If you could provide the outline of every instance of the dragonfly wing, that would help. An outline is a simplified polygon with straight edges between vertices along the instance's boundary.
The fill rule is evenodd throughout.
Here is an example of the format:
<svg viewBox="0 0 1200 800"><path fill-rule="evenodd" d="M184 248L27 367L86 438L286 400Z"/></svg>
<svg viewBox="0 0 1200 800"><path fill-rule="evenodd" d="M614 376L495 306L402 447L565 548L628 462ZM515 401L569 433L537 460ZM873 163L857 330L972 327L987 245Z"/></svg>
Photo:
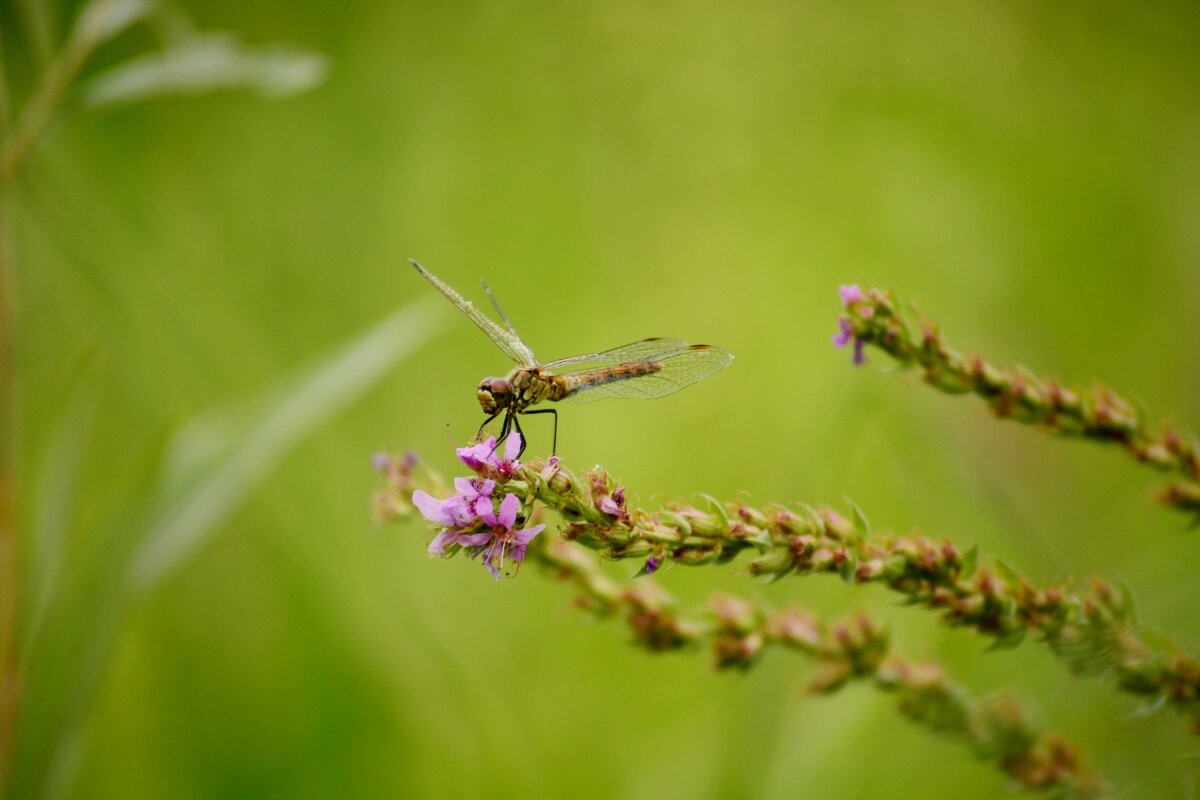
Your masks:
<svg viewBox="0 0 1200 800"><path fill-rule="evenodd" d="M578 371L565 375L569 387L567 399L581 403L610 398L625 399L652 399L666 396L713 375L729 364L733 358L732 354L720 348L706 345L685 346L656 359L632 361L610 367Z"/></svg>
<svg viewBox="0 0 1200 800"><path fill-rule="evenodd" d="M608 364L635 361L655 361L674 353L686 350L689 346L686 342L676 339L654 337L638 341L602 352L571 357L557 360L540 366L552 371L561 372L564 367L579 367L586 364Z"/></svg>
<svg viewBox="0 0 1200 800"><path fill-rule="evenodd" d="M519 364L526 366L537 366L538 362L532 351L516 336L515 332L501 327L448 285L429 272L416 261L410 260L413 266L448 299L453 303L481 329L506 355Z"/></svg>

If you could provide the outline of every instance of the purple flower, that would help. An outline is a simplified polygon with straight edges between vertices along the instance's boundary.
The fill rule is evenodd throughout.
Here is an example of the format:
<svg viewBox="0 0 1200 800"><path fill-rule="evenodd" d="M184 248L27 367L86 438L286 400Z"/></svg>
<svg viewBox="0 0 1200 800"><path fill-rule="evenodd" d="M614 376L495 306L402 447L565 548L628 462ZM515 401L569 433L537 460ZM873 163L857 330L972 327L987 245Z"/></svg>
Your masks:
<svg viewBox="0 0 1200 800"><path fill-rule="evenodd" d="M420 490L413 493L413 502L425 518L443 528L428 545L428 553L442 556L448 547L457 546L467 549L470 557L482 556L483 564L493 576L499 579L506 560L515 563L523 562L529 543L546 527L543 523L524 529L515 529L521 499L515 494L506 494L496 509L492 495L496 485L495 480L455 478L456 494L442 501Z"/></svg>
<svg viewBox="0 0 1200 800"><path fill-rule="evenodd" d="M377 452L372 457L372 467L377 471L384 474L388 469L391 463L391 459L388 454L381 452Z"/></svg>
<svg viewBox="0 0 1200 800"><path fill-rule="evenodd" d="M862 291L857 284L852 284L848 285L839 285L839 295L844 308L848 308L853 303L863 301L865 297Z"/></svg>
<svg viewBox="0 0 1200 800"><path fill-rule="evenodd" d="M457 519L446 505L455 501L453 497L446 501L438 500L422 490L416 490L412 496L412 502L426 519L438 525L445 527L454 527L457 523Z"/></svg>
<svg viewBox="0 0 1200 800"><path fill-rule="evenodd" d="M624 508L625 498L624 486L616 489L611 495L606 494L601 496L596 502L596 507L604 513L614 517L621 518L625 516L626 512Z"/></svg>
<svg viewBox="0 0 1200 800"><path fill-rule="evenodd" d="M553 477L558 470L561 460L556 454L550 457L541 471L540 474L543 479L548 480Z"/></svg>
<svg viewBox="0 0 1200 800"><path fill-rule="evenodd" d="M412 502L426 519L444 528L431 542L428 547L428 553L436 555L444 554L446 548L453 545L460 544L463 533L455 528L459 523L458 511L461 498L455 496L442 501L421 490L416 490L412 496Z"/></svg>
<svg viewBox="0 0 1200 800"><path fill-rule="evenodd" d="M521 436L514 429L505 440L503 457L499 456L496 437L490 437L485 441L472 446L456 449L457 455L466 466L481 475L495 475L505 478L511 477L521 466L516 457L521 448Z"/></svg>
<svg viewBox="0 0 1200 800"><path fill-rule="evenodd" d="M480 541L471 556L482 555L482 561L490 573L499 581L505 560L518 563L524 560L528 544L546 527L543 523L524 529L514 530L520 505L519 497L510 493L503 498L498 513L490 507L481 515L482 521L492 529L476 536L487 537Z"/></svg>
<svg viewBox="0 0 1200 800"><path fill-rule="evenodd" d="M647 559L644 568L645 575L651 575L658 570L661 565L660 557L652 556Z"/></svg>
<svg viewBox="0 0 1200 800"><path fill-rule="evenodd" d="M455 478L454 482L457 493L444 500L438 500L420 489L412 494L413 503L426 519L447 529L439 533L428 547L431 554L443 554L446 547L453 545L468 546L485 543L491 535L484 536L480 541L479 535L470 533L484 513L491 513L492 505L491 496L497 483L493 480L480 478Z"/></svg>
<svg viewBox="0 0 1200 800"><path fill-rule="evenodd" d="M460 477L453 479L457 494L445 501L447 510L455 517L459 525L464 527L483 515L485 509L491 509L491 496L496 484L495 480L481 478L469 479Z"/></svg>
<svg viewBox="0 0 1200 800"><path fill-rule="evenodd" d="M842 317L839 321L840 330L833 337L833 344L839 348L845 347L849 343L853 337L853 329L849 320Z"/></svg>
<svg viewBox="0 0 1200 800"><path fill-rule="evenodd" d="M856 366L860 366L865 362L864 349L864 341L854 336L853 327L850 321L844 317L839 320L840 330L833 337L833 343L836 347L840 348L844 347L852 341L854 342L854 349L853 362Z"/></svg>

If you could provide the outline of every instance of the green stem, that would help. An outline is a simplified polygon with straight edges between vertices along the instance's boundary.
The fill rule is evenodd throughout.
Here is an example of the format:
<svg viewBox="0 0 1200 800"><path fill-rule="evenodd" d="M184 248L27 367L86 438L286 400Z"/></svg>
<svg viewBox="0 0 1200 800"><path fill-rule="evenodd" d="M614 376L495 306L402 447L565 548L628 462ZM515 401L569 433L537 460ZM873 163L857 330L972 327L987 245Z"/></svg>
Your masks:
<svg viewBox="0 0 1200 800"><path fill-rule="evenodd" d="M18 324L17 279L9 215L10 192L13 178L61 104L66 93L95 48L104 40L116 3L111 0L99 0L97 5L86 6L65 45L45 70L33 94L10 130L7 78L0 70L0 129L5 133L0 151L0 790L6 785L11 770L16 724L20 701L20 681L16 643L17 604L21 594L15 510L20 389L15 365ZM41 33L46 33L44 8L36 1L26 7Z"/></svg>
<svg viewBox="0 0 1200 800"><path fill-rule="evenodd" d="M15 635L18 570L16 561L15 482L19 395L15 371L16 299L16 277L9 231L8 198L0 189L0 789L7 779L12 751L18 695L16 639Z"/></svg>
<svg viewBox="0 0 1200 800"><path fill-rule="evenodd" d="M71 85L94 50L103 40L107 16L116 5L110 0L103 0L88 17L89 24L77 24L64 46L44 72L33 94L17 119L11 131L6 133L0 156L0 193L6 188L53 116Z"/></svg>

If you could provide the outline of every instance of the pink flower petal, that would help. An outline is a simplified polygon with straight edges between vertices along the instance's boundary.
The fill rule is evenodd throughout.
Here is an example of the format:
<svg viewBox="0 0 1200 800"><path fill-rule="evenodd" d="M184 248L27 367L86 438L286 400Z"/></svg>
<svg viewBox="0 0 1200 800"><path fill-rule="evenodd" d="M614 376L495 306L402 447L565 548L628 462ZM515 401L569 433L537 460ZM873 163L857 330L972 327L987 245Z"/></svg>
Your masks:
<svg viewBox="0 0 1200 800"><path fill-rule="evenodd" d="M624 511L611 495L603 495L597 503L597 508L604 513L616 517L620 517L624 516Z"/></svg>
<svg viewBox="0 0 1200 800"><path fill-rule="evenodd" d="M512 540L515 544L523 548L534 538L544 530L546 524L542 523L526 529L516 531L513 533Z"/></svg>
<svg viewBox="0 0 1200 800"><path fill-rule="evenodd" d="M849 307L852 303L864 300L864 295L858 284L851 284L849 285L843 285L839 286L839 296L844 307Z"/></svg>
<svg viewBox="0 0 1200 800"><path fill-rule="evenodd" d="M517 513L520 506L519 498L514 494L509 493L505 497L501 503L498 518L498 522L494 523L502 526L506 529L511 530L516 521Z"/></svg>
<svg viewBox="0 0 1200 800"><path fill-rule="evenodd" d="M496 466L497 461L495 456L496 442L495 437L489 437L486 441L469 447L456 448L457 455L465 465L473 470L478 471L487 465Z"/></svg>
<svg viewBox="0 0 1200 800"><path fill-rule="evenodd" d="M474 503L474 514L479 517L483 518L484 522L489 525L495 525L499 524L494 513L492 500L486 496L479 496Z"/></svg>
<svg viewBox="0 0 1200 800"><path fill-rule="evenodd" d="M442 503L442 510L449 515L455 520L455 526L462 526L467 524L476 516L471 507L462 497L457 496L453 496Z"/></svg>
<svg viewBox="0 0 1200 800"><path fill-rule="evenodd" d="M840 329L838 333L834 334L833 343L836 347L840 348L844 347L850 342L853 337L853 328L848 319L839 319Z"/></svg>
<svg viewBox="0 0 1200 800"><path fill-rule="evenodd" d="M443 531L436 536L430 543L428 547L428 552L433 555L443 555L446 547L455 544L459 534L449 531Z"/></svg>
<svg viewBox="0 0 1200 800"><path fill-rule="evenodd" d="M509 433L505 441L504 458L507 461L515 461L517 454L520 450L522 442L521 435L515 429Z"/></svg>
<svg viewBox="0 0 1200 800"><path fill-rule="evenodd" d="M441 501L421 490L413 492L412 501L426 519L439 525L449 527L455 524L454 518L444 509Z"/></svg>

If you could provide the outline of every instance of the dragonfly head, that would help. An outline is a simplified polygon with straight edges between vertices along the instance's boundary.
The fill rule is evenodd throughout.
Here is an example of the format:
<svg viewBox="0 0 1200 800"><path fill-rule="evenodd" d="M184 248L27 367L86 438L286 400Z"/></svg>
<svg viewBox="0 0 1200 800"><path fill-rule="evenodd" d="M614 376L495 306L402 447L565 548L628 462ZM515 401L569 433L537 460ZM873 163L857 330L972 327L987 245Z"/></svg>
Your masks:
<svg viewBox="0 0 1200 800"><path fill-rule="evenodd" d="M511 405L513 397L511 387L508 381L502 378L487 378L482 381L477 389L477 398L484 413L491 415Z"/></svg>

